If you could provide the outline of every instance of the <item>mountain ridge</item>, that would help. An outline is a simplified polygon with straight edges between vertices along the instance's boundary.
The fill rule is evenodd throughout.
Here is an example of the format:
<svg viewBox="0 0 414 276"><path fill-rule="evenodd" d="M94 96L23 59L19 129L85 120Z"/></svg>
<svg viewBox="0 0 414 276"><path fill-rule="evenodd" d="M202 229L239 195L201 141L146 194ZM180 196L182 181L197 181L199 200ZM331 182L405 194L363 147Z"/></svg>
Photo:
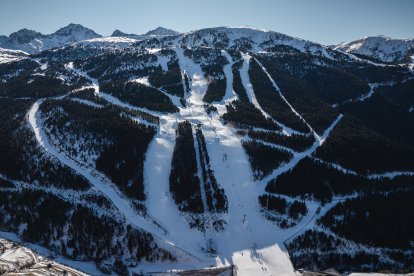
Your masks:
<svg viewBox="0 0 414 276"><path fill-rule="evenodd" d="M143 34L127 34L117 29L109 36L102 36L90 29L78 24L71 23L65 27L59 29L53 33L45 35L39 32L24 28L7 36L0 36L0 47L8 49L21 50L30 53L35 53L57 47L69 45L74 43L96 39L102 47L102 42L98 38L104 38L103 43L108 42L113 43L108 37L124 37L142 41L154 38L171 43L175 41L191 46L197 46L204 45L220 47L226 44L230 47L237 43L239 45L245 44L247 48L257 48L254 50L263 50L267 47L271 47L279 45L284 45L292 47L304 52L306 51L314 53L320 51L323 56L330 57L329 50L334 50L374 59L379 62L392 63L399 62L412 63L414 59L414 39L396 39L387 37L382 35L366 37L352 41L329 46L307 40L305 40L274 31L245 26L239 26L235 27L227 26L204 28L182 33L163 27L158 27ZM123 48L126 42L122 42ZM233 45L228 44L233 41Z"/></svg>

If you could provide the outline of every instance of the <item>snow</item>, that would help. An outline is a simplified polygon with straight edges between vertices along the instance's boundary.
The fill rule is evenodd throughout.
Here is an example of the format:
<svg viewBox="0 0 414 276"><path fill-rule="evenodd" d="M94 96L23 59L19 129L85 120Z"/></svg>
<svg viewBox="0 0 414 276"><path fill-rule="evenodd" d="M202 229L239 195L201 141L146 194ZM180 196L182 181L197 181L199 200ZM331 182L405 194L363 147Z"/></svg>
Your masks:
<svg viewBox="0 0 414 276"><path fill-rule="evenodd" d="M59 160L63 164L73 169L88 180L91 184L106 196L113 204L122 215L126 218L128 222L137 227L153 234L159 243L164 242L166 247L171 247L178 248L173 243L167 240L166 233L159 227L145 218L137 214L134 208L129 201L125 199L113 184L99 173L93 170L84 168L74 161L58 151L49 142L47 137L42 129L42 124L37 114L39 107L43 100L39 100L34 103L29 111L28 116L29 122L34 132L36 139L46 152Z"/></svg>
<svg viewBox="0 0 414 276"><path fill-rule="evenodd" d="M392 39L387 37L381 36L377 36L375 37L367 37L354 41L339 44L334 47L334 50L337 50L349 53L354 53L376 58L384 62L393 62L401 60L406 54L414 45L414 39Z"/></svg>
<svg viewBox="0 0 414 276"><path fill-rule="evenodd" d="M147 152L144 167L144 179L148 214L145 218L137 214L128 201L107 178L90 168L85 168L68 157L57 149L53 147L42 129L42 123L38 113L38 109L43 100L39 100L34 103L28 114L29 121L38 142L48 153L83 176L110 200L118 211L130 223L154 235L159 246L165 248L178 256L178 263L170 264L139 264L135 271L158 271L154 268L162 267L166 270L179 268L188 269L203 268L212 265L220 267L235 264L239 275L296 275L283 242L310 223L316 212L318 204L307 202L309 213L299 221L297 225L288 229L281 229L270 222L259 211L258 196L263 194L267 181L294 167L300 160L314 152L324 141L342 117L341 114L324 133L308 150L300 153L293 152L294 158L272 172L271 176L261 181L253 181L249 162L239 139L232 128L223 124L217 115L210 116L205 113L203 97L207 90L208 82L205 78L200 66L185 56L182 48L175 48L181 70L186 72L190 77L190 92L186 99L186 107L179 106L179 113L165 114L131 106L99 90L99 82L80 70L73 67L73 63L67 63L66 68L88 79L98 95L112 104L123 107L147 112L160 118L160 125L158 131ZM211 229L206 233L190 228L184 214L179 211L169 191L169 178L173 150L175 143L175 131L179 122L187 119L194 125L202 124L202 130L205 137L211 165L218 183L225 191L228 201L228 213L221 215L227 224L222 232L217 232ZM231 59L227 52L221 52L230 62L224 69L227 80L226 94L222 102L214 103L220 114L224 112L226 103L236 97L232 88ZM243 84L248 91L250 100L260 107L255 99L248 76L248 64L250 57L244 54L244 63L241 72ZM217 249L217 256L206 255L201 249L206 247L211 238ZM132 80L150 86L147 78ZM272 80L273 85L278 89L276 83ZM86 101L81 102L85 104L92 104ZM294 113L294 108L288 103Z"/></svg>
<svg viewBox="0 0 414 276"><path fill-rule="evenodd" d="M180 113L164 115L160 117L160 130L148 150L145 165L147 197L147 205L150 215L171 232L170 236L180 244L184 243L188 249L192 245L195 251L200 251L200 247L205 245L208 239L212 239L218 250L218 254L214 262L218 267L232 263L237 266L238 275L295 275L291 262L282 242L303 227L316 211L316 204L310 206L310 213L296 226L290 229L283 230L268 222L258 211L258 202L257 197L263 193L265 182L253 182L249 163L240 141L231 128L223 125L217 116L208 116L204 111L202 97L207 89L207 81L202 73L200 66L184 56L182 49L175 49L178 57L180 66L191 78L191 91L185 108L180 108ZM175 138L175 131L178 121L187 120L194 124L202 123L202 130L205 137L212 169L219 184L223 188L228 199L229 209L225 217L227 224L223 232L210 232L205 237L198 230L190 229L174 202L169 192L168 180ZM325 140L329 133L339 120L341 115L307 153L301 157L311 154L318 145ZM225 103L215 103L216 107L223 108Z"/></svg>
<svg viewBox="0 0 414 276"><path fill-rule="evenodd" d="M252 84L251 85L249 74L249 66L250 60L252 57L248 54L242 53L242 57L244 61L243 64L242 68L240 70L240 75L242 82L243 85L246 91L250 101L263 115L265 118L269 118L280 127L282 128L282 132L286 135L296 134L300 134L301 133L297 131L290 128L279 122L273 118L266 112L264 111L258 102L255 95Z"/></svg>
<svg viewBox="0 0 414 276"><path fill-rule="evenodd" d="M27 54L21 51L12 50L0 48L0 64L8 63L18 61L24 59L25 59Z"/></svg>
<svg viewBox="0 0 414 276"><path fill-rule="evenodd" d="M55 33L47 35L43 35L39 33L30 42L21 44L16 41L5 41L4 46L2 43L1 47L6 47L11 49L22 50L28 53L36 53L41 51L63 46L67 45L81 41L96 38L101 36L95 33L95 32L80 25L74 24L69 24L69 25L56 31ZM21 36L25 36L28 30L21 30L16 33Z"/></svg>
<svg viewBox="0 0 414 276"><path fill-rule="evenodd" d="M125 37L97 37L99 38L95 38L81 41L77 43L77 45L90 47L103 48L105 47L110 48L108 47L115 48L119 48L121 49L126 48L130 46L134 43L138 41L137 39Z"/></svg>

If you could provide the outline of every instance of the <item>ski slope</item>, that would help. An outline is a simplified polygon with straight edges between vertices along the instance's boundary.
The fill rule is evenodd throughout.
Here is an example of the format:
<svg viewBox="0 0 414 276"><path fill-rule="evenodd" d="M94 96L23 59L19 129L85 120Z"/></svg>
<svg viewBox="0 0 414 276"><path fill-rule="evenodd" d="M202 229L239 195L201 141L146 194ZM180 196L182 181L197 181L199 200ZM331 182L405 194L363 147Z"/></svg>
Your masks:
<svg viewBox="0 0 414 276"><path fill-rule="evenodd" d="M52 146L42 128L42 122L38 110L43 100L35 101L28 114L28 119L38 142L48 153L83 176L98 190L108 198L128 222L154 235L159 245L177 255L178 263L166 264L141 263L133 271L158 271L159 266L165 270L203 268L213 265L219 267L234 264L238 275L296 275L288 254L284 246L284 241L298 233L313 220L319 206L317 202L306 202L308 213L296 226L288 229L281 229L270 223L260 211L258 196L263 194L268 181L293 168L301 159L312 154L325 140L331 131L341 119L341 114L320 137L309 127L317 138L312 146L304 152L293 152L294 158L272 172L270 176L260 181L254 181L248 160L239 138L231 127L224 125L219 116L226 110L225 103L237 97L232 88L231 58L227 52L222 52L229 62L224 69L227 80L226 93L222 101L213 103L219 114L206 115L203 98L209 84L200 66L184 55L184 49L175 48L181 70L190 76L190 92L186 97L185 107L175 101L180 113L166 114L132 106L99 90L99 83L84 72L75 68L72 63L67 64L66 68L86 78L91 82L96 94L110 103L125 108L140 110L159 117L160 121L158 131L147 152L144 167L145 192L147 196L146 204L148 216L144 218L134 210L130 203L107 178L97 172L91 172ZM169 191L169 177L177 127L178 123L187 119L194 126L200 124L206 141L211 167L220 187L224 189L228 202L228 212L221 216L226 222L224 230L219 232L209 229L205 233L190 227L183 213L179 211ZM271 117L261 109L256 99L248 77L249 56L243 55L244 62L241 72L242 82L248 92L250 101L266 116ZM214 243L218 253L214 256L202 252L210 240ZM294 113L306 123L285 98L264 67L262 67L279 93ZM289 135L294 131L282 125L285 134ZM149 86L145 79L135 80Z"/></svg>

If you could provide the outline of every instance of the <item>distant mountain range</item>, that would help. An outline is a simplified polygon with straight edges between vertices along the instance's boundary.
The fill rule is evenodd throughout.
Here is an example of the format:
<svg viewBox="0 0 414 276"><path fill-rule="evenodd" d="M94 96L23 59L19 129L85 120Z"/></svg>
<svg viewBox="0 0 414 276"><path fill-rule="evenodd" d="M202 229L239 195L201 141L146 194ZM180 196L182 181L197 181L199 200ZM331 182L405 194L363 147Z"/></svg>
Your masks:
<svg viewBox="0 0 414 276"><path fill-rule="evenodd" d="M9 37L5 36L0 36L0 47L8 49L21 50L30 53L34 53L53 48L67 45L78 42L103 37L94 31L79 24L70 24L67 26L62 28L51 34L45 35L34 30L22 29L9 35ZM116 29L111 36L116 37L127 37L141 40L142 39L153 37L159 37L170 36L179 34L178 32L165 28L159 27L142 35L126 34Z"/></svg>
<svg viewBox="0 0 414 276"><path fill-rule="evenodd" d="M94 31L79 24L71 24L62 28L51 34L45 35L33 30L22 29L7 36L0 36L0 47L8 49L20 50L30 53L34 53L53 48L72 44L77 42L94 39L94 42L104 43L125 42L125 40L114 40L107 37L102 40L96 39L103 37ZM375 36L373 37L367 37L353 41L330 46L331 49L344 52L371 59L375 61L389 63L409 63L413 62L414 56L414 39L394 39L382 36ZM127 34L117 29L109 37L127 38L135 40L145 40L149 38L156 38L160 39L168 37L172 37L181 35L182 41L190 45L200 45L206 42L212 37L211 32L221 32L222 34L214 44L219 47L218 43L227 43L222 38L230 39L226 33L233 28L209 28L181 34L175 30L159 27L144 34ZM251 46L259 41L265 44L267 38L270 43L271 38L279 37L279 44L294 46L287 42L293 40L297 47L305 47L304 41L299 39L293 39L290 37L279 33L248 28L239 28L239 31L235 33L236 37L234 43L239 44L244 44ZM311 46L318 45L314 42ZM134 42L130 40L129 43Z"/></svg>

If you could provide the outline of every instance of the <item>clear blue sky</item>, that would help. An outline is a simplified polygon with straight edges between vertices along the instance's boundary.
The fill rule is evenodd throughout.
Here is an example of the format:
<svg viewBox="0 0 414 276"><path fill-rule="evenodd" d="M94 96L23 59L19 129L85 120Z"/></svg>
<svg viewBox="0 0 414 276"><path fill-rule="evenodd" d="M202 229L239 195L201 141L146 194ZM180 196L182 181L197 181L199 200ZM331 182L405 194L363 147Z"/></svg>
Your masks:
<svg viewBox="0 0 414 276"><path fill-rule="evenodd" d="M114 1L102 0L0 0L0 34L8 35L13 32L22 28L34 29L45 34L54 32L59 28L71 23L79 23L94 30L103 35L110 35L114 29L119 29L124 32L141 34L158 26L170 28L183 32L206 27L221 26L236 26L245 25L268 29L325 44L332 44L356 39L365 36L381 34L397 38L414 38L414 0L231 0L125 0Z"/></svg>

